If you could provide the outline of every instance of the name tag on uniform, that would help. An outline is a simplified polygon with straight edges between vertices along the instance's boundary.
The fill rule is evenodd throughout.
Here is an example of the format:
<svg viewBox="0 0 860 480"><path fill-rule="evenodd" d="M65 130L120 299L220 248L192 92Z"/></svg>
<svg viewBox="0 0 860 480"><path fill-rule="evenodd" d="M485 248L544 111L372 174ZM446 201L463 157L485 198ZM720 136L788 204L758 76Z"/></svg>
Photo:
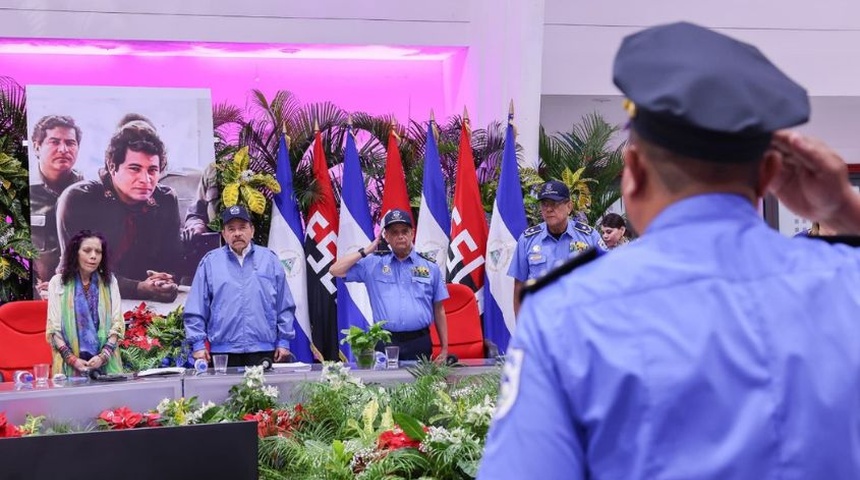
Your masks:
<svg viewBox="0 0 860 480"><path fill-rule="evenodd" d="M529 263L541 263L545 262L545 258L542 254L538 253L533 253L528 256L528 259Z"/></svg>
<svg viewBox="0 0 860 480"><path fill-rule="evenodd" d="M46 216L44 215L31 215L31 226L45 227L46 223Z"/></svg>

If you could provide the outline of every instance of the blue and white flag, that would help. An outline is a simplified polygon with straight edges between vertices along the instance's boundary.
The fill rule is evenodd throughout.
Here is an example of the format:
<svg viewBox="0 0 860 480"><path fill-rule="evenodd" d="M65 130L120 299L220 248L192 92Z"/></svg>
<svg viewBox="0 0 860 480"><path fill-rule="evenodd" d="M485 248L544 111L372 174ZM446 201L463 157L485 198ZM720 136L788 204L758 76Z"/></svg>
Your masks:
<svg viewBox="0 0 860 480"><path fill-rule="evenodd" d="M434 122L431 120L428 125L424 165L422 194L418 219L415 245L416 251L434 259L440 269L442 278L446 278L446 267L447 253L450 240L451 222L440 159L433 129Z"/></svg>
<svg viewBox="0 0 860 480"><path fill-rule="evenodd" d="M274 195L274 207L272 211L268 246L279 257L284 269L289 289L296 305L295 315L297 323L294 327L296 336L290 343L290 349L296 359L302 362L312 362L314 349L310 340L312 338L309 317L307 283L303 242L304 236L300 214L293 189L292 170L285 138L281 136L276 167L276 177L281 189L280 193Z"/></svg>
<svg viewBox="0 0 860 480"><path fill-rule="evenodd" d="M369 244L373 237L373 226L358 154L353 134L349 132L347 139L342 180L340 213L339 218L339 232L337 240L337 255L342 256L355 252ZM365 284L357 282L346 282L341 278L337 278L337 314L338 330L347 329L351 326L357 326L366 330L373 320L368 293ZM340 348L348 360L353 358L348 345L344 344ZM338 339L344 338L339 332Z"/></svg>
<svg viewBox="0 0 860 480"><path fill-rule="evenodd" d="M504 354L515 326L515 318L513 301L514 293L514 279L507 274L513 253L516 249L518 239L527 226L527 222L519 176L514 129L512 124L513 114L509 114L509 118L506 135L499 182L490 225L486 255L487 294L485 295L484 316L484 337L498 345L500 353Z"/></svg>

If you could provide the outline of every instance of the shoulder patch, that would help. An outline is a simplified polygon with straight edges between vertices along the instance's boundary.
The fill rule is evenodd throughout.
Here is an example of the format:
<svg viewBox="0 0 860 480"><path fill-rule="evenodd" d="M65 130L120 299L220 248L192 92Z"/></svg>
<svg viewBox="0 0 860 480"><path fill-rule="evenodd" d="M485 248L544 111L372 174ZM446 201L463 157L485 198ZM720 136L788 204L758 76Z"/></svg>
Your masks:
<svg viewBox="0 0 860 480"><path fill-rule="evenodd" d="M434 264L436 263L434 258L433 258L425 252L415 252L422 258Z"/></svg>
<svg viewBox="0 0 860 480"><path fill-rule="evenodd" d="M575 229L586 234L591 234L593 230L593 228L588 225L578 221L574 221L573 224L574 229Z"/></svg>
<svg viewBox="0 0 860 480"><path fill-rule="evenodd" d="M541 225L539 224L526 229L523 233L523 236L528 237L533 236L541 232L542 230Z"/></svg>
<svg viewBox="0 0 860 480"><path fill-rule="evenodd" d="M521 301L528 295L538 291L542 288L554 282L558 279L577 268L594 260L604 253L595 247L590 247L576 255L557 267L548 271L542 276L526 281L520 296Z"/></svg>

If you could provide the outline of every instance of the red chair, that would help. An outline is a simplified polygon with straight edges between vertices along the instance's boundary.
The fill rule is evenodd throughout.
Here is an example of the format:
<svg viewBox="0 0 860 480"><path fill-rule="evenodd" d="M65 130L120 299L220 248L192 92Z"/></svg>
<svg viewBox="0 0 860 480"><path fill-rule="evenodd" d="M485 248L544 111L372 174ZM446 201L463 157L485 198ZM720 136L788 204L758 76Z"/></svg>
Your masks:
<svg viewBox="0 0 860 480"><path fill-rule="evenodd" d="M459 359L468 359L495 358L498 354L498 348L490 341L483 338L481 322L477 301L472 290L467 286L459 284L446 284L450 297L442 302L446 313L448 332L449 354L453 354ZM431 323L430 331L433 344L433 355L437 356L441 349L441 345L436 330L435 323Z"/></svg>
<svg viewBox="0 0 860 480"><path fill-rule="evenodd" d="M47 301L17 301L0 305L0 376L2 381L11 381L15 370L27 370L32 371L33 365L41 363L51 363L52 359L51 349L46 340Z"/></svg>

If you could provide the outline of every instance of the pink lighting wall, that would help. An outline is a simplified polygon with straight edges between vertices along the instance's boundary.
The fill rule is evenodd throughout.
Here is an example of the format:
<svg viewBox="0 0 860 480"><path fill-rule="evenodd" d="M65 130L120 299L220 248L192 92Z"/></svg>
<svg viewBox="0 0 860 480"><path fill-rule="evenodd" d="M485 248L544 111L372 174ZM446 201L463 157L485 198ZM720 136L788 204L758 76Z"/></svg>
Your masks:
<svg viewBox="0 0 860 480"><path fill-rule="evenodd" d="M343 58L304 58L308 55L265 55L247 54L247 47L219 55L194 56L192 48L173 57L168 48L156 54L142 54L131 51L127 54L102 53L82 48L72 54L40 53L38 45L11 52L3 48L11 39L0 40L0 75L11 77L21 84L76 85L210 88L215 103L225 101L241 107L246 105L250 90L257 87L270 98L279 89L293 91L302 103L330 101L349 111L363 111L373 114L394 114L399 121L405 123L409 118L424 121L432 108L440 120L460 112L463 105L453 105L453 99L458 91L465 48L448 48L422 56L406 56L381 59L379 53L388 51L377 47L370 59L356 55L341 55L335 46L330 52L315 45L320 57L347 57ZM294 52L289 48L283 48L283 52Z"/></svg>

